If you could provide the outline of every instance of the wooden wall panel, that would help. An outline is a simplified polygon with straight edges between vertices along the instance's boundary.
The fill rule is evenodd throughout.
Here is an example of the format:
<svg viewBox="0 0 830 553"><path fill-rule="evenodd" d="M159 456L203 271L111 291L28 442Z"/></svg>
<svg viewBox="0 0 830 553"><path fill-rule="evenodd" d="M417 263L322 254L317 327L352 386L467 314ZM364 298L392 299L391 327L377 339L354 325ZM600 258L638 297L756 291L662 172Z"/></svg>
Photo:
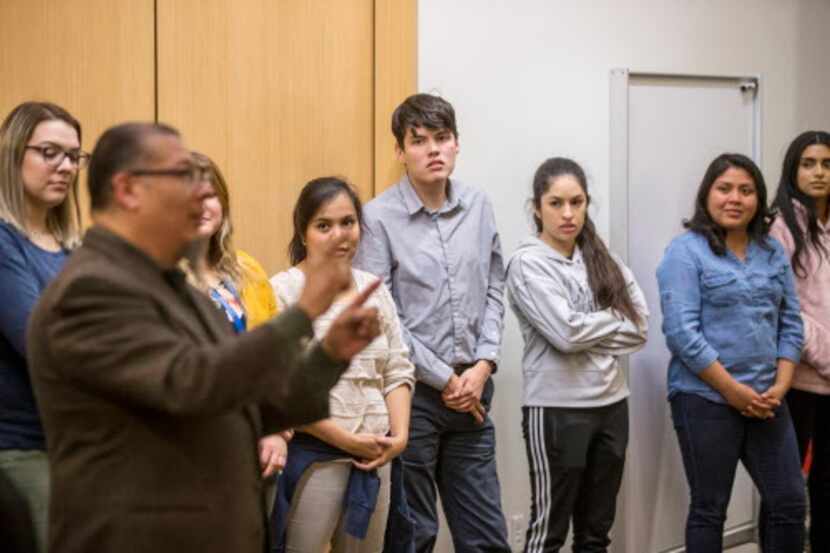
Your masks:
<svg viewBox="0 0 830 553"><path fill-rule="evenodd" d="M155 89L154 70L154 0L74 0L68 3L49 0L1 0L0 8L0 118L4 118L14 106L25 100L48 100L65 107L83 124L83 148L91 150L102 131L113 124L127 120L152 120L154 116ZM86 209L85 175L81 175L82 206Z"/></svg>
<svg viewBox="0 0 830 553"><path fill-rule="evenodd" d="M287 267L286 247L291 235L291 211L301 186L311 178L331 174L346 176L358 189L364 200L373 194L373 83L373 0L239 0L233 3L220 0L158 0L158 119L180 128L188 144L212 157L222 169L230 186L237 247L247 250L263 264L269 274Z"/></svg>
<svg viewBox="0 0 830 553"><path fill-rule="evenodd" d="M402 168L395 158L394 149L395 141L390 128L391 113L407 97L417 91L417 0L375 0L375 111L374 116L375 194L378 194L399 180L402 173Z"/></svg>

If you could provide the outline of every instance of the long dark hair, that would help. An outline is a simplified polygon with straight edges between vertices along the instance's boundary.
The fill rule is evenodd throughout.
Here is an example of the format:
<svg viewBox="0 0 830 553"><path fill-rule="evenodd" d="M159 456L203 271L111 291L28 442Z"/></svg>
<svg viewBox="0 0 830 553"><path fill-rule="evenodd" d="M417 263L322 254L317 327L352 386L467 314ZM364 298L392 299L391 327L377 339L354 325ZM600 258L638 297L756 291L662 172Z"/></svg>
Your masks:
<svg viewBox="0 0 830 553"><path fill-rule="evenodd" d="M748 224L747 231L749 238L765 249L769 249L766 239L771 221L771 216L767 204L767 193L764 178L759 168L751 159L744 155L735 153L724 153L715 158L707 168L700 185L697 194L694 213L691 218L683 221L684 227L705 237L714 253L719 256L726 255L726 231L713 220L707 209L707 202L710 191L715 181L730 168L744 169L750 176L754 182L757 199L757 209L755 214Z"/></svg>
<svg viewBox="0 0 830 553"><path fill-rule="evenodd" d="M812 145L824 145L830 148L830 133L822 131L807 131L796 137L789 146L783 161L780 180L773 204L788 228L793 238L795 246L791 261L795 273L801 277L806 276L806 269L803 264L803 254L808 246L812 246L819 255L821 261L829 255L827 250L821 239L822 232L818 224L818 217L815 200L799 189L798 184L798 172L802 155L805 149ZM808 214L806 230L799 224L793 204L793 200L798 201L806 210Z"/></svg>
<svg viewBox="0 0 830 553"><path fill-rule="evenodd" d="M307 250L304 241L304 237L309 224L314 216L320 208L340 194L346 194L353 203L359 224L362 224L362 208L360 200L353 187L343 179L336 177L322 177L309 181L303 188L295 205L293 213L293 235L288 247L288 252L291 264L295 266L307 257Z"/></svg>
<svg viewBox="0 0 830 553"><path fill-rule="evenodd" d="M595 302L600 309L611 308L636 323L641 323L641 317L635 308L621 270L596 232L594 224L586 211L584 224L575 242L580 248L586 269L588 280ZM535 174L533 182L533 204L536 210L540 210L542 196L548 191L554 179L564 175L571 175L577 180L586 197L586 208L590 201L585 174L581 166L571 159L556 157L547 160L540 165ZM542 233L542 221L534 211L533 218L537 233Z"/></svg>

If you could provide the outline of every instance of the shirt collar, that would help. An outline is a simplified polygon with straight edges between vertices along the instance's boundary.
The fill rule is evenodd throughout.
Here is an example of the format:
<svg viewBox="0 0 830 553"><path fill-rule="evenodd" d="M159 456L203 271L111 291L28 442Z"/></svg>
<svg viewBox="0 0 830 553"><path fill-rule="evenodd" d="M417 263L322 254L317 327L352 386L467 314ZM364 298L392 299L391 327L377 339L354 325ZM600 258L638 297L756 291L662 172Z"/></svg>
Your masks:
<svg viewBox="0 0 830 553"><path fill-rule="evenodd" d="M403 202L409 215L411 216L421 211L429 212L421 200L406 173L399 182ZM463 208L464 204L454 188L451 180L448 180L447 189L447 199L442 207L436 211L440 214L450 212L458 208Z"/></svg>

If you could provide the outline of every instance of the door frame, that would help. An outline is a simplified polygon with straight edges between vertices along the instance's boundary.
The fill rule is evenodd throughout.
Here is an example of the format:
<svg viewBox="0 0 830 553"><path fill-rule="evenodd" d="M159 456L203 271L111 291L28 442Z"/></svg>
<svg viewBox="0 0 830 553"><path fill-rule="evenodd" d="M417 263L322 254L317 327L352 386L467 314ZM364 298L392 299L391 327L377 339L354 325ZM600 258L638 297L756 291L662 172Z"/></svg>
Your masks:
<svg viewBox="0 0 830 553"><path fill-rule="evenodd" d="M610 119L609 130L610 146L609 247L621 257L624 263L629 264L629 210L628 206L629 190L629 90L632 80L645 78L656 81L706 81L714 83L733 84L745 92L752 92L754 96L753 107L752 159L761 167L762 109L763 93L762 78L761 74L705 74L637 71L626 68L615 68L610 71ZM724 532L724 548L757 541L758 519L760 500L757 490L753 490L753 516L751 521ZM638 551L632 548L631 537L637 530L627 514L638 506L628 505L627 492L629 479L625 476L622 487L623 507L620 517L626 551ZM628 356L622 356L619 361L628 379ZM662 551L658 553L681 553L685 551L685 546Z"/></svg>

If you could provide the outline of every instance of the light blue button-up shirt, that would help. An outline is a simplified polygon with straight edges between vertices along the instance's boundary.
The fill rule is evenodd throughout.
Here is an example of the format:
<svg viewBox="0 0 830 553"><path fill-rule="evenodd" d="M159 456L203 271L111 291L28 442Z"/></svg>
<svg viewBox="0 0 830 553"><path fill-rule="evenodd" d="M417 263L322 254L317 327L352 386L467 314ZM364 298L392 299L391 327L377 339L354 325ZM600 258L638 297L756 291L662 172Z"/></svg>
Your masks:
<svg viewBox="0 0 830 553"><path fill-rule="evenodd" d="M765 248L753 240L749 243L744 261L739 260L731 251L720 257L712 251L705 237L698 233L689 231L674 239L667 249L657 271L663 317L663 333L672 356L669 365L668 384L669 398L679 392L696 394L716 402L725 403L725 399L699 377L699 373L718 359L734 379L762 394L774 383L779 357L798 363L803 342L803 334L799 304L789 260L781 245L774 239L765 239Z"/></svg>
<svg viewBox="0 0 830 553"><path fill-rule="evenodd" d="M353 265L358 268L382 277L393 296L416 370L417 379L439 390L443 389L453 373L453 365L469 364L481 359L498 362L503 326L504 306L503 302L504 270L501 248L491 204L483 192L453 180L448 184L447 199L440 209L431 212L424 206L408 178L404 179L367 204L364 209L361 241Z"/></svg>

